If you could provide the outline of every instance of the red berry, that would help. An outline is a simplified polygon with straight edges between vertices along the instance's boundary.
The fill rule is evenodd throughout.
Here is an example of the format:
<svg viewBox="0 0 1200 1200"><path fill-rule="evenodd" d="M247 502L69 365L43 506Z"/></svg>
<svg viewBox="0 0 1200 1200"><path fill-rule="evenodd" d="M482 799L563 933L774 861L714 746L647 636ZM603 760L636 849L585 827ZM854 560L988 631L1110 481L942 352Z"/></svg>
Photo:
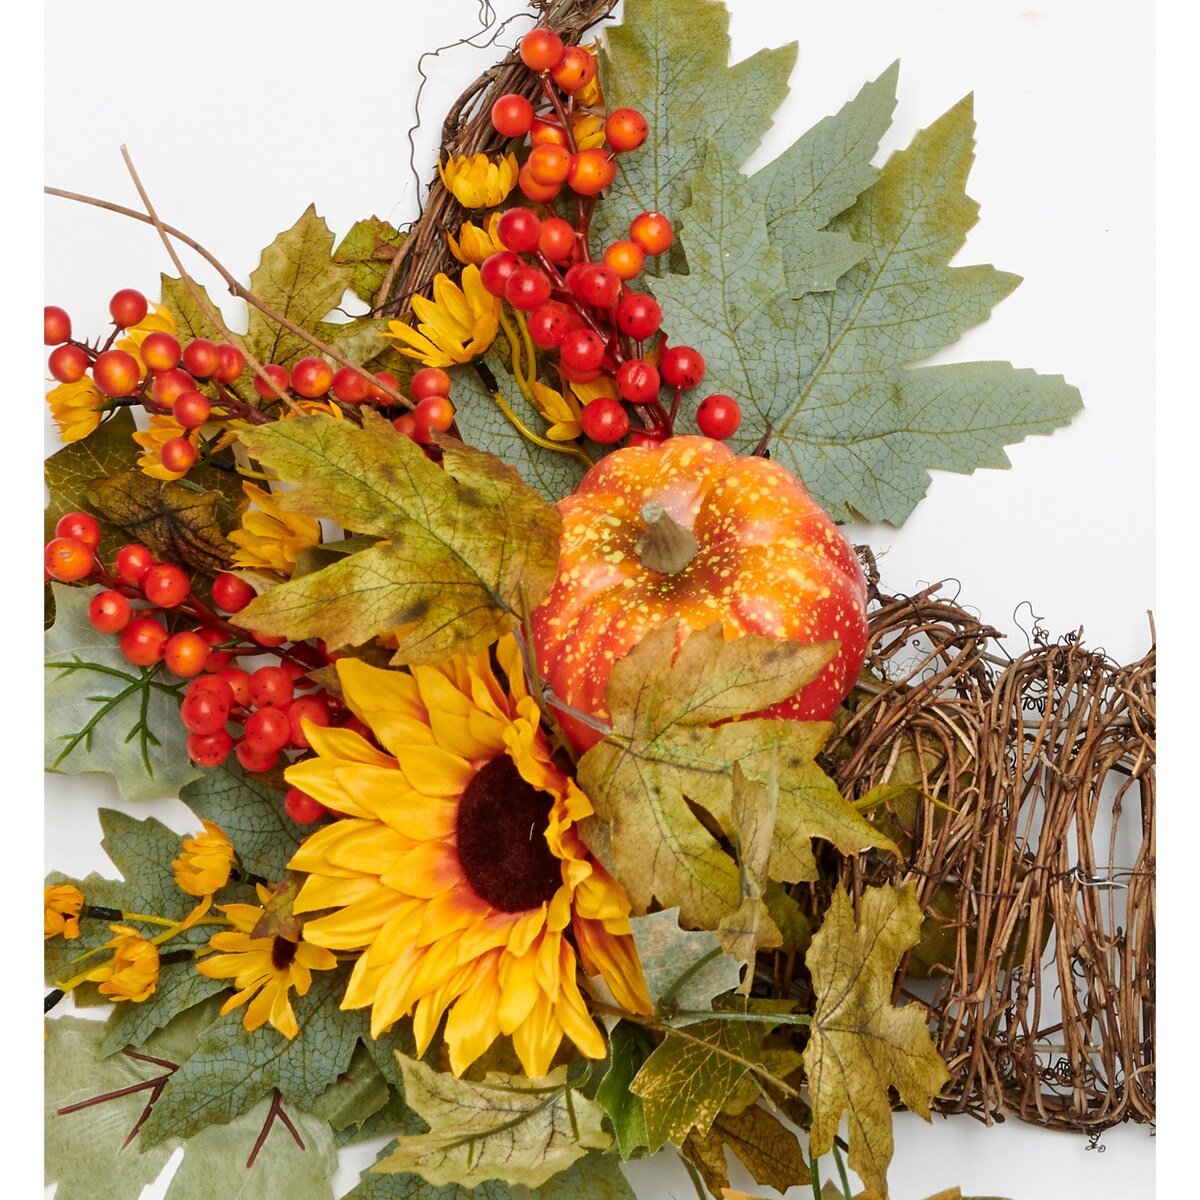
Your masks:
<svg viewBox="0 0 1200 1200"><path fill-rule="evenodd" d="M515 207L509 209L502 214L497 223L495 233L500 243L508 249L517 253L529 253L537 247L541 223L540 219L529 208Z"/></svg>
<svg viewBox="0 0 1200 1200"><path fill-rule="evenodd" d="M241 668L237 667L224 667L218 671L215 677L224 682L230 687L234 703L241 707L247 707L251 704L250 693L250 673Z"/></svg>
<svg viewBox="0 0 1200 1200"><path fill-rule="evenodd" d="M654 449L658 448L662 443L663 439L660 434L646 430L635 430L629 434L625 446L632 447Z"/></svg>
<svg viewBox="0 0 1200 1200"><path fill-rule="evenodd" d="M331 387L334 395L340 402L355 405L365 403L372 393L372 384L362 375L348 367L342 367L334 374Z"/></svg>
<svg viewBox="0 0 1200 1200"><path fill-rule="evenodd" d="M644 251L633 241L618 241L611 244L605 251L603 257L604 264L614 271L621 280L627 281L637 276L643 268L645 259Z"/></svg>
<svg viewBox="0 0 1200 1200"><path fill-rule="evenodd" d="M183 392L177 397L173 406L173 417L186 430L197 429L209 419L211 412L211 402L204 394L194 390Z"/></svg>
<svg viewBox="0 0 1200 1200"><path fill-rule="evenodd" d="M531 173L528 161L519 168L517 182L520 190L526 198L537 203L548 204L554 200L561 190L561 183L545 184L538 182Z"/></svg>
<svg viewBox="0 0 1200 1200"><path fill-rule="evenodd" d="M203 668L205 672L216 673L229 665L232 660L232 651L224 649L220 650L213 648L228 640L227 635L216 629L210 628L201 628L196 631L210 649Z"/></svg>
<svg viewBox="0 0 1200 1200"><path fill-rule="evenodd" d="M156 563L146 572L141 581L141 588L148 601L157 607L168 608L175 607L185 599L191 589L188 578L181 568L171 563Z"/></svg>
<svg viewBox="0 0 1200 1200"><path fill-rule="evenodd" d="M211 587L211 597L214 604L222 611L228 613L236 613L244 609L257 594L254 588L242 578L227 572L221 572L214 577Z"/></svg>
<svg viewBox="0 0 1200 1200"><path fill-rule="evenodd" d="M567 331L558 346L561 364L571 372L590 372L600 368L605 354L605 342L596 332L589 328L580 328Z"/></svg>
<svg viewBox="0 0 1200 1200"><path fill-rule="evenodd" d="M265 751L244 740L237 744L235 752L237 759L245 771L249 773L261 773L269 771L275 766L279 758L278 750Z"/></svg>
<svg viewBox="0 0 1200 1200"><path fill-rule="evenodd" d="M518 266L507 279L504 291L504 297L512 307L525 312L533 311L548 301L552 291L550 280L541 270L528 266Z"/></svg>
<svg viewBox="0 0 1200 1200"><path fill-rule="evenodd" d="M392 425L395 430L403 436L414 440L417 433L417 425L411 413L404 413L392 420Z"/></svg>
<svg viewBox="0 0 1200 1200"><path fill-rule="evenodd" d="M540 253L553 262L558 263L567 261L575 251L577 244L575 229L569 222L557 217L549 217L542 222L537 247Z"/></svg>
<svg viewBox="0 0 1200 1200"><path fill-rule="evenodd" d="M247 717L244 726L244 743L264 752L277 751L283 749L290 739L291 727L286 712L278 708L268 706L259 708Z"/></svg>
<svg viewBox="0 0 1200 1200"><path fill-rule="evenodd" d="M297 698L286 710L290 725L290 741L293 746L305 749L309 747L309 742L303 728L303 721L307 720L316 726L327 727L330 723L330 715L328 707L323 700L314 695Z"/></svg>
<svg viewBox="0 0 1200 1200"><path fill-rule="evenodd" d="M394 375L386 371L375 372L375 379L379 382L372 387L369 399L374 403L386 406L393 403L393 398L381 385L385 385L391 392L399 393L399 381Z"/></svg>
<svg viewBox="0 0 1200 1200"><path fill-rule="evenodd" d="M561 61L564 53L564 46L560 37L551 30L539 27L531 30L522 38L519 48L519 53L522 60L530 69L539 72L551 69Z"/></svg>
<svg viewBox="0 0 1200 1200"><path fill-rule="evenodd" d="M137 290L127 288L120 290L113 295L109 303L109 310L115 324L121 329L136 325L144 319L148 310L147 298Z"/></svg>
<svg viewBox="0 0 1200 1200"><path fill-rule="evenodd" d="M648 120L638 111L631 108L621 108L610 113L605 122L605 138L614 151L621 153L637 149L646 141L649 131Z"/></svg>
<svg viewBox="0 0 1200 1200"><path fill-rule="evenodd" d="M146 574L154 564L154 559L150 550L142 544L131 543L121 547L117 552L114 559L114 572L121 581L134 586L140 585Z"/></svg>
<svg viewBox="0 0 1200 1200"><path fill-rule="evenodd" d="M622 399L637 404L647 404L657 398L661 382L659 372L654 365L643 359L630 359L621 364L616 373L615 380Z"/></svg>
<svg viewBox="0 0 1200 1200"><path fill-rule="evenodd" d="M515 270L523 266L522 260L512 251L498 251L485 259L480 268L481 283L492 296L503 297L508 279Z"/></svg>
<svg viewBox="0 0 1200 1200"><path fill-rule="evenodd" d="M93 597L88 606L88 620L98 631L111 634L120 632L128 623L132 615L130 604L124 595L114 590L106 590Z"/></svg>
<svg viewBox="0 0 1200 1200"><path fill-rule="evenodd" d="M288 388L289 376L285 368L276 364L268 364L263 367L263 373L270 378L264 379L262 375L256 374L253 381L256 392L265 399L275 399L280 392L286 393Z"/></svg>
<svg viewBox="0 0 1200 1200"><path fill-rule="evenodd" d="M163 624L150 616L134 616L121 632L119 642L120 651L128 661L140 666L151 666L159 661L168 638L168 633Z"/></svg>
<svg viewBox="0 0 1200 1200"><path fill-rule="evenodd" d="M542 186L556 188L566 181L572 159L571 153L566 147L555 142L548 142L533 147L526 162L525 167L533 181Z"/></svg>
<svg viewBox="0 0 1200 1200"><path fill-rule="evenodd" d="M190 759L199 766L214 767L224 762L233 747L233 738L223 727L207 734L190 733L187 739L187 750Z"/></svg>
<svg viewBox="0 0 1200 1200"><path fill-rule="evenodd" d="M596 59L582 47L576 45L566 47L559 61L550 68L551 77L562 91L573 94L583 89L594 79L597 69Z"/></svg>
<svg viewBox="0 0 1200 1200"><path fill-rule="evenodd" d="M522 137L529 131L534 115L533 107L528 99L518 94L511 93L503 95L496 100L491 109L491 118L494 129L503 136L511 138Z"/></svg>
<svg viewBox="0 0 1200 1200"><path fill-rule="evenodd" d="M231 383L239 377L245 368L246 364L245 355L237 346L223 344L218 347L218 366L214 376L219 383Z"/></svg>
<svg viewBox="0 0 1200 1200"><path fill-rule="evenodd" d="M77 510L66 513L57 520L55 527L56 537L77 539L93 550L99 545L101 533L97 520L89 513Z"/></svg>
<svg viewBox="0 0 1200 1200"><path fill-rule="evenodd" d="M70 537L57 537L46 543L44 555L44 569L51 578L61 582L75 582L86 577L93 569L95 562L93 550L78 538Z"/></svg>
<svg viewBox="0 0 1200 1200"><path fill-rule="evenodd" d="M188 689L181 704L180 713L181 721L190 732L198 734L210 734L223 729L233 707L234 699L232 690L217 676L204 676L194 680Z"/></svg>
<svg viewBox="0 0 1200 1200"><path fill-rule="evenodd" d="M177 398L186 392L195 390L196 381L190 374L179 368L173 368L154 375L151 392L154 400L163 407L172 408Z"/></svg>
<svg viewBox="0 0 1200 1200"><path fill-rule="evenodd" d="M720 440L731 437L736 431L740 424L742 414L738 402L732 397L724 394L714 393L703 399L697 409L696 418L697 425L701 433L710 438Z"/></svg>
<svg viewBox="0 0 1200 1200"><path fill-rule="evenodd" d="M566 181L574 191L584 196L594 196L612 183L616 176L617 166L600 147L592 147L580 151L574 155L570 164Z"/></svg>
<svg viewBox="0 0 1200 1200"><path fill-rule="evenodd" d="M164 663L170 671L183 678L190 678L200 674L204 669L209 656L209 644L200 633L193 631L182 631L171 636L164 645L163 652Z"/></svg>
<svg viewBox="0 0 1200 1200"><path fill-rule="evenodd" d="M182 366L197 379L207 378L215 374L219 367L220 362L218 346L206 339L196 339L182 349Z"/></svg>
<svg viewBox="0 0 1200 1200"><path fill-rule="evenodd" d="M289 818L298 824L309 825L327 815L330 810L303 791L293 786L288 789L284 799L284 809Z"/></svg>
<svg viewBox="0 0 1200 1200"><path fill-rule="evenodd" d="M81 347L68 344L58 346L49 354L48 365L51 376L59 383L73 383L79 381L85 375L90 362L88 355Z"/></svg>
<svg viewBox="0 0 1200 1200"><path fill-rule="evenodd" d="M610 444L620 440L628 432L629 426L628 414L620 402L609 397L600 397L586 404L582 411L581 423L584 434L595 442L602 444Z"/></svg>
<svg viewBox="0 0 1200 1200"><path fill-rule="evenodd" d="M621 292L621 280L610 267L599 263L579 264L581 269L577 271L573 268L568 274L566 281L573 294L585 304L594 308L609 308L616 304Z"/></svg>
<svg viewBox="0 0 1200 1200"><path fill-rule="evenodd" d="M531 338L538 347L545 349L557 348L568 331L581 325L580 318L575 311L562 302L551 300L531 313L527 320L527 327Z"/></svg>
<svg viewBox="0 0 1200 1200"><path fill-rule="evenodd" d="M44 307L44 344L48 346L56 346L67 341L71 335L71 324L70 317L64 309L58 306L48 305Z"/></svg>
<svg viewBox="0 0 1200 1200"><path fill-rule="evenodd" d="M172 473L184 474L195 464L197 457L197 449L185 435L169 439L162 445L159 451L159 458L164 468Z"/></svg>
<svg viewBox="0 0 1200 1200"><path fill-rule="evenodd" d="M631 292L622 298L617 307L616 322L618 329L637 342L643 342L652 336L660 328L662 320L662 310L656 300L647 293Z"/></svg>
<svg viewBox="0 0 1200 1200"><path fill-rule="evenodd" d="M529 136L531 145L535 147L546 145L555 145L566 148L569 143L564 128L555 122L535 117L531 127Z"/></svg>
<svg viewBox="0 0 1200 1200"><path fill-rule="evenodd" d="M641 213L631 221L630 232L630 239L639 245L649 256L657 256L669 249L674 239L674 232L670 221L661 213L651 211Z"/></svg>
<svg viewBox="0 0 1200 1200"><path fill-rule="evenodd" d="M294 688L292 680L282 668L277 666L264 666L255 671L250 677L249 684L251 703L256 707L266 707L270 706L285 709L294 699Z"/></svg>
<svg viewBox="0 0 1200 1200"><path fill-rule="evenodd" d="M293 365L290 375L290 383L293 390L303 397L313 399L321 397L328 392L333 383L334 371L331 365L319 357L310 356L301 359Z"/></svg>
<svg viewBox="0 0 1200 1200"><path fill-rule="evenodd" d="M706 365L702 356L696 349L686 346L675 346L667 349L663 354L660 361L660 372L665 383L672 387L681 388L690 388L696 386L705 375Z"/></svg>
<svg viewBox="0 0 1200 1200"><path fill-rule="evenodd" d="M418 428L430 431L446 432L454 422L455 409L446 396L433 395L422 399L417 405L412 414Z"/></svg>
<svg viewBox="0 0 1200 1200"><path fill-rule="evenodd" d="M137 360L125 351L113 349L102 352L92 365L92 374L96 387L105 395L114 398L126 397L136 391L140 380L140 369Z"/></svg>
<svg viewBox="0 0 1200 1200"><path fill-rule="evenodd" d="M431 367L424 367L414 373L410 381L410 391L415 400L420 401L433 396L446 397L450 395L451 383L450 376L443 369Z"/></svg>
<svg viewBox="0 0 1200 1200"><path fill-rule="evenodd" d="M171 370L180 364L182 352L179 341L172 335L164 331L153 331L143 339L139 348L139 354L148 369L155 372Z"/></svg>

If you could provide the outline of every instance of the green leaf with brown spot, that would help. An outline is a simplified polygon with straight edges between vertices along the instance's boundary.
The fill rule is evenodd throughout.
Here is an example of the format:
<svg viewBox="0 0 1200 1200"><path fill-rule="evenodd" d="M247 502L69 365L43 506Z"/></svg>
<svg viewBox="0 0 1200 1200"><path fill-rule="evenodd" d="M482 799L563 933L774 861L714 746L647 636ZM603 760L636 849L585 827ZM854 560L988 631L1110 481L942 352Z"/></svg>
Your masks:
<svg viewBox="0 0 1200 1200"><path fill-rule="evenodd" d="M68 511L89 510L91 485L134 467L141 448L131 439L136 426L129 409L120 409L107 419L86 439L65 445L44 461L43 469L50 500L45 511L46 538L52 537L55 523ZM120 527L98 513L101 524L102 545L107 547L109 540L120 536Z"/></svg>
<svg viewBox="0 0 1200 1200"><path fill-rule="evenodd" d="M887 1195L886 1171L894 1150L888 1088L895 1088L903 1104L928 1120L931 1100L949 1080L949 1074L930 1037L924 1012L918 1005L892 1007L892 989L900 958L919 939L922 916L913 882L899 889L888 886L867 888L860 901L858 921L846 893L837 889L806 957L816 999L804 1061L812 1107L811 1152L816 1157L829 1152L843 1114L849 1123L849 1163L868 1186Z"/></svg>
<svg viewBox="0 0 1200 1200"><path fill-rule="evenodd" d="M243 439L250 453L295 487L281 495L281 506L334 520L347 529L376 537L377 543L260 596L241 614L246 623L269 634L322 638L332 646L358 645L385 631L397 637L396 662L432 662L458 651L478 651L516 626L523 603L534 607L552 586L557 566L560 523L559 514L496 457L449 440L444 444L444 470L428 460L418 446L383 419L366 412L364 427L320 416L290 420L248 431Z"/></svg>
<svg viewBox="0 0 1200 1200"><path fill-rule="evenodd" d="M483 1082L473 1082L431 1069L422 1062L397 1053L408 1103L430 1127L428 1133L400 1136L392 1153L375 1165L374 1172L416 1172L435 1185L457 1184L472 1187L493 1179L537 1188L592 1150L606 1150L612 1142L602 1125L603 1109L569 1084L565 1066L540 1079L491 1072Z"/></svg>
<svg viewBox="0 0 1200 1200"><path fill-rule="evenodd" d="M250 276L250 290L262 303L303 329L311 329L339 306L354 276L355 266L333 259L334 236L311 204L291 228L283 232L263 251L259 265ZM245 346L261 362L290 367L296 360L316 353L307 341L283 327L252 306L249 315Z"/></svg>
<svg viewBox="0 0 1200 1200"><path fill-rule="evenodd" d="M137 470L126 470L92 485L90 492L95 507L104 517L123 531L127 539L145 544L159 560L171 562L210 574L217 574L231 564L234 548L225 535L238 524L238 513L231 497L212 491L196 491L194 481L158 481Z"/></svg>

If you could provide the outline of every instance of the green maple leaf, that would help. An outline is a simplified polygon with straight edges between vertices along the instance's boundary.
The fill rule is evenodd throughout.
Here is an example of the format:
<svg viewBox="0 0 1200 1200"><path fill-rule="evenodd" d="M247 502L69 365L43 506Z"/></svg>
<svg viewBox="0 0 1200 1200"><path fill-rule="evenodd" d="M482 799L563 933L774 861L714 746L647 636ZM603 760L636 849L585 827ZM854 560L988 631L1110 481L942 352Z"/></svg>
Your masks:
<svg viewBox="0 0 1200 1200"><path fill-rule="evenodd" d="M653 1036L643 1026L620 1019L609 1034L609 1065L596 1090L595 1099L609 1116L620 1157L626 1161L648 1147L649 1141L642 1099L630 1090L630 1085L640 1069L657 1047Z"/></svg>
<svg viewBox="0 0 1200 1200"><path fill-rule="evenodd" d="M569 1084L565 1066L540 1078L490 1073L483 1082L472 1082L433 1070L421 1061L397 1054L407 1102L430 1127L429 1132L401 1136L392 1151L372 1168L378 1172L416 1172L432 1184L474 1187L490 1179L537 1188L592 1150L608 1148L612 1140L602 1127L603 1109Z"/></svg>
<svg viewBox="0 0 1200 1200"><path fill-rule="evenodd" d="M662 1015L672 1017L681 1012L704 1013L712 1010L714 998L738 988L741 972L739 963L726 952L715 934L705 930L685 930L680 927L678 907L631 918L631 930L642 966L648 996L655 1010Z"/></svg>
<svg viewBox="0 0 1200 1200"><path fill-rule="evenodd" d="M781 253L771 244L766 205L715 144L693 190L693 203L683 217L690 275L662 278L655 289L669 315L672 338L704 347L710 386L739 397L746 417L733 444L745 453L770 425L772 451L839 521L855 515L901 524L928 488L930 467L958 471L1009 465L1003 446L1063 425L1080 409L1078 391L1061 380L997 362L911 367L983 320L1020 280L989 266L949 267L978 211L963 191L972 156L974 126L969 97L916 137L910 149L892 156L879 178L831 227L868 246L868 254L829 291L792 300Z"/></svg>
<svg viewBox="0 0 1200 1200"><path fill-rule="evenodd" d="M796 44L759 52L730 67L729 12L718 0L626 0L623 23L607 31L599 59L608 110L631 106L645 115L653 132L652 143L622 159L621 169L603 205L599 206L591 229L596 245L627 236L629 219L643 211L661 211L674 221L688 203L693 178L704 162L708 140L716 141L731 162L740 163L753 152L770 126L772 114L789 92L787 81L796 60ZM649 259L647 270L657 269Z"/></svg>
<svg viewBox="0 0 1200 1200"><path fill-rule="evenodd" d="M684 1142L683 1153L697 1168L714 1197L730 1186L725 1151L729 1148L747 1168L756 1182L772 1187L781 1192L810 1181L810 1174L804 1151L794 1133L764 1108L753 1105L736 1114L719 1113L706 1135L693 1130Z"/></svg>
<svg viewBox="0 0 1200 1200"><path fill-rule="evenodd" d="M133 665L121 654L116 639L95 629L87 618L87 605L100 588L53 585L56 618L45 637L45 768L71 775L99 771L113 775L124 798L134 800L175 797L181 787L201 775L186 753L187 732L178 716L182 684L164 682L161 664L146 668Z"/></svg>
<svg viewBox="0 0 1200 1200"><path fill-rule="evenodd" d="M868 1186L886 1196L886 1171L893 1149L889 1088L895 1088L904 1104L928 1120L931 1100L949 1080L949 1074L928 1033L926 1017L917 1004L895 1009L890 998L901 955L919 939L922 918L912 882L897 890L889 886L868 888L862 895L858 923L845 891L835 891L820 930L813 938L806 960L816 999L804 1061L812 1107L811 1152L815 1157L829 1152L843 1114L849 1123L849 1163Z"/></svg>
<svg viewBox="0 0 1200 1200"><path fill-rule="evenodd" d="M183 279L162 274L160 298L163 305L169 310L176 324L176 336L183 345L198 339L210 340L217 344L227 341L225 335L212 321L204 307L219 314L219 308L211 299L203 285L193 284L205 305L199 303Z"/></svg>
<svg viewBox="0 0 1200 1200"><path fill-rule="evenodd" d="M572 492L584 474L586 466L577 456L540 447L525 437L499 407L472 367L450 368L456 407L456 425L464 441L469 445L484 446L518 471L522 479L552 503ZM539 435L544 435L546 423L531 407L512 382L512 377L492 354L483 360L500 385L500 391L511 410L525 425Z"/></svg>
<svg viewBox="0 0 1200 1200"><path fill-rule="evenodd" d="M333 253L333 261L340 265L349 265L353 267L351 286L358 298L373 308L391 262L407 236L382 219L373 216L354 223Z"/></svg>
<svg viewBox="0 0 1200 1200"><path fill-rule="evenodd" d="M259 265L250 276L250 291L263 303L301 328L309 330L339 306L355 275L353 263L334 261L334 236L311 204L293 226L279 235L262 253ZM307 341L272 321L252 305L249 314L245 346L259 361L289 367L299 359L313 354L314 350Z"/></svg>
<svg viewBox="0 0 1200 1200"><path fill-rule="evenodd" d="M316 971L308 995L291 997L300 1032L290 1040L268 1025L250 1033L242 1025L243 1009L237 1009L215 1022L201 1035L197 1051L171 1076L141 1135L147 1145L174 1137L188 1137L210 1124L227 1122L250 1110L254 1105L277 1089L284 1101L306 1112L333 1083L351 1060L359 1040L367 1036L365 1017L340 1011L348 970Z"/></svg>
<svg viewBox="0 0 1200 1200"><path fill-rule="evenodd" d="M104 1056L98 1043L104 1027L97 1022L65 1017L48 1023L46 1054L46 1114L45 1163L47 1183L58 1182L57 1198L72 1200L102 1196L109 1200L136 1200L177 1148L183 1146L184 1156L165 1194L167 1200L208 1200L213 1196L252 1196L260 1200L331 1200L336 1156L328 1124L303 1112L285 1112L287 1122L272 1114L268 1100L228 1124L212 1126L187 1139L172 1138L145 1148L140 1134L129 1146L123 1144L142 1116L148 1101L157 1106L155 1085L171 1078L171 1067L189 1053L178 1024L157 1036L147 1050L156 1061L125 1055ZM57 1110L84 1105L64 1114Z"/></svg>
<svg viewBox="0 0 1200 1200"><path fill-rule="evenodd" d="M297 487L281 496L282 506L335 520L348 529L378 537L378 544L278 587L251 603L241 617L256 629L294 637L321 637L334 646L360 644L383 631L396 634L396 662L434 661L457 651L477 651L516 626L523 603L534 607L554 583L561 518L516 473L493 456L448 440L444 445L444 470L430 462L417 444L396 432L388 421L367 412L364 427L323 417L289 420L247 432L243 439L250 453Z"/></svg>
<svg viewBox="0 0 1200 1200"><path fill-rule="evenodd" d="M290 859L304 839L303 831L286 814L283 805L285 787L280 788L281 779L246 773L235 761L228 760L223 765L206 770L180 792L180 797L199 818L210 820L222 829L235 847L242 866L250 873L269 880L276 880L282 876Z"/></svg>
<svg viewBox="0 0 1200 1200"><path fill-rule="evenodd" d="M52 537L55 524L66 512L89 509L89 492L93 484L134 466L140 449L132 439L135 425L129 409L120 409L103 421L89 437L66 445L45 460L43 465L45 480L49 493L49 502L45 512L46 538ZM100 518L102 542L121 536L120 526Z"/></svg>
<svg viewBox="0 0 1200 1200"><path fill-rule="evenodd" d="M675 633L673 621L652 632L613 668L608 694L613 731L579 761L579 780L598 814L583 825L584 839L623 884L637 912L644 912L655 897L663 905L678 905L683 924L711 929L738 909L743 897L738 865L688 805L699 805L728 838L736 834L732 807L735 764L752 784L765 784L774 776L780 792L770 844L770 878L792 881L817 877L809 840L817 835L852 853L871 845L890 850L892 844L855 811L813 761L829 730L826 724L764 719L729 720L762 709L793 694L825 665L831 646L806 646L752 634L726 642L718 624L689 636L672 663Z"/></svg>

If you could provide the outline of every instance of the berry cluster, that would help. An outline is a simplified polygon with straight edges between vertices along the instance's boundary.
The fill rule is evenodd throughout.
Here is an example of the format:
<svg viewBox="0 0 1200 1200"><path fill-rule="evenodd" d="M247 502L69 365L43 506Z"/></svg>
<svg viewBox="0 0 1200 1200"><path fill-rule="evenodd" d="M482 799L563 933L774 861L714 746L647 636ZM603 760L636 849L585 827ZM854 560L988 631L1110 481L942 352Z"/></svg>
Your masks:
<svg viewBox="0 0 1200 1200"><path fill-rule="evenodd" d="M97 559L101 533L97 520L88 512L72 511L61 517L45 550L45 576L58 581L96 583L103 587L88 604L88 621L100 632L116 635L121 653L131 663L148 669L160 665L189 684L181 704L180 717L188 732L187 747L191 760L202 767L218 766L232 751L247 772L271 771L285 751L305 751L310 747L302 723L307 720L318 726L342 725L370 735L337 697L314 684L307 672L332 660L322 646L259 635L226 619L244 610L256 593L244 579L225 571L214 576L208 604L194 594L186 572L174 564L156 561L148 547L135 543L123 544L114 554L110 572ZM325 808L295 788L286 799L287 812L299 823L310 823L327 814ZM237 664L240 657L257 658L274 654L279 661L250 671Z"/></svg>
<svg viewBox="0 0 1200 1200"><path fill-rule="evenodd" d="M632 219L627 237L609 244L597 262L592 259L588 234L594 197L615 179L617 156L641 147L650 132L645 117L631 108L610 112L603 125L608 152L599 147L576 149L573 132L574 99L595 76L595 59L579 46L565 46L555 33L538 27L523 38L518 51L524 63L539 74L550 110L538 113L527 99L515 93L503 96L492 106L492 124L504 137L528 138L529 149L517 181L526 198L547 206L566 184L579 196L576 224L550 210L543 216L527 205L505 210L495 228L503 249L493 254L480 266L483 286L524 316L530 339L541 349L556 354L555 366L565 382L586 385L608 376L618 395L598 395L583 407L582 432L598 443L654 444L671 435L682 392L697 386L706 374L703 356L690 346L667 347L661 334L662 310L651 293L629 286L643 270L647 258L664 254L674 242L674 229L663 213L643 212ZM701 432L713 438L729 438L737 429L741 414L734 398L716 393L699 403L696 418ZM630 410L640 418L640 424L631 424ZM668 388L665 404L659 393Z"/></svg>
<svg viewBox="0 0 1200 1200"><path fill-rule="evenodd" d="M157 456L165 470L180 477L205 458L213 438L205 439L200 432L232 419L261 423L272 419L271 403L295 398L336 403L353 420L362 405L396 410L395 427L422 444L431 443L433 433L451 428L454 411L448 399L450 380L444 371L432 369L418 372L411 382L412 401L402 396L398 379L385 370L370 375L347 366L337 369L317 355L301 358L289 369L273 362L252 377L253 390L265 402L262 409L244 401L233 387L247 369L246 357L238 347L199 338L186 343L159 329L144 334L134 354L113 344L120 333L138 325L147 317L148 301L139 291L126 288L115 293L109 305L115 328L104 344L95 346L73 339L70 316L59 306L45 305L44 339L52 347L48 362L50 375L61 384L77 383L90 374L94 386L108 401L104 408L138 405L152 415L171 418L181 430L157 447Z"/></svg>

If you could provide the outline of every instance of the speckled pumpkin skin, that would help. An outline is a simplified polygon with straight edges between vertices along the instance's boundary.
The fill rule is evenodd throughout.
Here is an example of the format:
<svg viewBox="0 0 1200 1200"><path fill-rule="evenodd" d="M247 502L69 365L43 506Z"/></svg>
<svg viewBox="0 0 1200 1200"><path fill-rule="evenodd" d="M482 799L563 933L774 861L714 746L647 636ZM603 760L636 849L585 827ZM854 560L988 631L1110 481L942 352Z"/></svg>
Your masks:
<svg viewBox="0 0 1200 1200"><path fill-rule="evenodd" d="M534 641L540 672L557 697L573 708L607 720L606 689L612 665L654 628L674 616L680 623L680 640L720 619L727 640L751 632L807 643L836 639L840 650L817 677L794 696L768 710L770 716L826 720L847 695L862 667L867 639L866 584L854 550L798 480L780 465L761 457L738 457L721 443L703 437L676 437L655 448L626 448L610 454L588 472L573 493L558 503L563 522L559 573L553 589L533 615ZM661 574L641 564L635 546L647 527L642 509L654 501L697 538L700 550L678 574ZM581 751L596 743L602 735L561 713L562 728Z"/></svg>

